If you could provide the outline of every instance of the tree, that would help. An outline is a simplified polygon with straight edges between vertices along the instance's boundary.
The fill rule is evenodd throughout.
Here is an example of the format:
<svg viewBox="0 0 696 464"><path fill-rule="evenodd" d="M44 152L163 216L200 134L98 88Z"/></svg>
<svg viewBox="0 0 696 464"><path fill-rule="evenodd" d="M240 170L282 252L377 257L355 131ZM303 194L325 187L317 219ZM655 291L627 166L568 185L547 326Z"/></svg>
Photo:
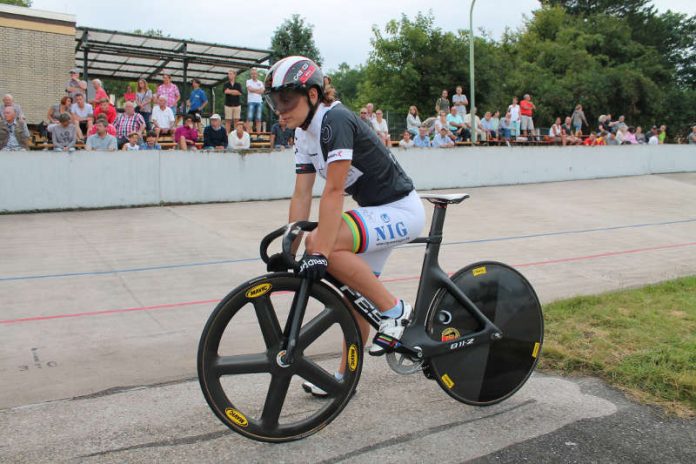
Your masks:
<svg viewBox="0 0 696 464"><path fill-rule="evenodd" d="M306 23L304 19L297 14L293 14L291 18L284 21L274 32L271 42L271 59L275 62L287 56L296 55L306 56L314 61L321 66L322 59L313 37L313 25Z"/></svg>
<svg viewBox="0 0 696 464"><path fill-rule="evenodd" d="M169 33L165 35L161 29L148 29L146 30L136 29L132 31L134 32L132 33L137 34L144 35L154 37L168 38L171 37Z"/></svg>
<svg viewBox="0 0 696 464"><path fill-rule="evenodd" d="M32 1L33 0L0 0L0 3L24 7L31 7Z"/></svg>
<svg viewBox="0 0 696 464"><path fill-rule="evenodd" d="M362 65L352 69L346 62L340 64L337 70L329 72L332 81L332 85L336 90L339 98L342 103L355 111L359 110L358 105L359 86L364 82L364 69Z"/></svg>

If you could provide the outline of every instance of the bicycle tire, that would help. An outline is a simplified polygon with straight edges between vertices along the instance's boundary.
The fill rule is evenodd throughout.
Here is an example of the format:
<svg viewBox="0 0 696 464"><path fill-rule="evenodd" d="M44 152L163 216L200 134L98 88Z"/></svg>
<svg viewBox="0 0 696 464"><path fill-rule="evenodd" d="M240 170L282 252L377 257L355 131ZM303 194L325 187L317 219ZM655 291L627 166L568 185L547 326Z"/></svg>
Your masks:
<svg viewBox="0 0 696 464"><path fill-rule="evenodd" d="M312 284L308 305L295 354L295 362L288 367L282 367L278 361L284 331L278 318L291 306L292 297L299 288L301 279L289 273L273 273L251 280L237 287L219 303L207 321L199 343L197 362L199 380L205 399L217 417L232 430L251 439L268 442L283 442L301 439L319 431L337 417L350 399L359 379L362 367L362 341L354 317L340 294L323 281ZM334 363L331 353L338 347L338 366L341 362L341 341L349 347L343 380L336 380L332 371L323 368L320 363ZM296 381L307 380L329 392L327 399L317 400L303 392L299 385L291 386L294 377ZM331 342L329 355L315 352L327 349L321 345L315 349L313 345ZM254 336L254 316L263 342L258 342ZM267 390L258 379L259 374L270 379ZM333 332L326 333L335 326L342 335L339 341ZM255 343L262 346L258 348L249 347Z"/></svg>
<svg viewBox="0 0 696 464"><path fill-rule="evenodd" d="M450 278L457 286L502 332L502 339L460 350L428 360L429 373L448 394L463 403L479 406L491 405L504 400L516 392L527 381L537 364L543 341L543 317L540 303L534 289L524 276L510 266L497 262L487 261L472 264L458 271ZM471 314L445 289L441 288L433 298L425 326L429 336L439 341L466 340L466 336L481 329Z"/></svg>

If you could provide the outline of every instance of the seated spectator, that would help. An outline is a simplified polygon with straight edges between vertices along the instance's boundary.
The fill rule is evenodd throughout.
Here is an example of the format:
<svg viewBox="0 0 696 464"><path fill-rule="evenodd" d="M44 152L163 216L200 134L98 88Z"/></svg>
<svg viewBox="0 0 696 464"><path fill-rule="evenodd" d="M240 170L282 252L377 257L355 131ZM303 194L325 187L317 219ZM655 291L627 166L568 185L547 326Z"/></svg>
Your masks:
<svg viewBox="0 0 696 464"><path fill-rule="evenodd" d="M360 119L366 123L371 128L372 128L372 124L368 114L368 111L366 107L362 107L364 108L361 108L359 113Z"/></svg>
<svg viewBox="0 0 696 464"><path fill-rule="evenodd" d="M638 144L638 143L635 136L635 129L634 127L630 127L626 128L625 127L619 130L622 132L622 144Z"/></svg>
<svg viewBox="0 0 696 464"><path fill-rule="evenodd" d="M15 111L16 118L21 120L25 120L23 112L20 105L14 102L13 96L10 94L5 94L3 98L3 107L13 107Z"/></svg>
<svg viewBox="0 0 696 464"><path fill-rule="evenodd" d="M161 146L157 142L157 136L155 131L149 131L146 136L146 141L140 146L140 150L161 150Z"/></svg>
<svg viewBox="0 0 696 464"><path fill-rule="evenodd" d="M153 108L151 119L157 138L158 137L163 134L171 134L174 132L175 116L171 108L167 106L167 98L164 96L158 96L158 105Z"/></svg>
<svg viewBox="0 0 696 464"><path fill-rule="evenodd" d="M617 134L613 132L609 132L607 136L605 141L607 146L617 146L621 144L616 135Z"/></svg>
<svg viewBox="0 0 696 464"><path fill-rule="evenodd" d="M79 128L82 134L87 134L92 129L94 118L92 105L86 102L84 94L77 94L75 98L75 103L72 104L71 109L71 113L73 116L74 121Z"/></svg>
<svg viewBox="0 0 696 464"><path fill-rule="evenodd" d="M178 146L179 149L184 150L196 150L196 143L198 140L199 132L194 126L194 119L192 115L186 115L184 119L184 124L176 129L174 133L174 141Z"/></svg>
<svg viewBox="0 0 696 464"><path fill-rule="evenodd" d="M595 145L601 145L599 146L606 145L606 143L607 139L610 132L603 131L598 134Z"/></svg>
<svg viewBox="0 0 696 464"><path fill-rule="evenodd" d="M372 125L375 131L382 142L387 147L391 146L390 142L390 138L387 121L383 117L383 113L381 109L378 109L375 114L375 118L372 122Z"/></svg>
<svg viewBox="0 0 696 464"><path fill-rule="evenodd" d="M411 148L415 146L414 140L411 139L411 133L407 130L405 130L403 134L403 138L399 142L399 147L405 149Z"/></svg>
<svg viewBox="0 0 696 464"><path fill-rule="evenodd" d="M472 125L471 121L472 119L471 114L476 112L477 108L473 107L470 113L468 113L464 119L465 127L471 131L474 126L476 129L477 140L484 140L486 134L481 123L481 120L477 114L474 119L474 124Z"/></svg>
<svg viewBox="0 0 696 464"><path fill-rule="evenodd" d="M659 135L658 130L656 126L653 126L651 129L650 135L648 140L648 144L651 145L658 145L659 143Z"/></svg>
<svg viewBox="0 0 696 464"><path fill-rule="evenodd" d="M436 134L432 142L432 147L439 148L450 148L455 146L453 141L450 137L448 132L446 128L442 128L438 134Z"/></svg>
<svg viewBox="0 0 696 464"><path fill-rule="evenodd" d="M627 127L627 125L625 122L625 117L622 115L620 115L618 121L614 122L613 121L610 125L613 133L615 133L622 127Z"/></svg>
<svg viewBox="0 0 696 464"><path fill-rule="evenodd" d="M499 111L495 111L492 116L491 119L491 126L495 132L496 134L496 138L500 137L501 136L499 128L500 122L500 113Z"/></svg>
<svg viewBox="0 0 696 464"><path fill-rule="evenodd" d="M136 99L136 94L133 88L132 84L128 84L126 88L125 92L123 96L124 100L124 103L128 102L132 102L135 103Z"/></svg>
<svg viewBox="0 0 696 464"><path fill-rule="evenodd" d="M271 147L275 149L289 148L294 142L294 130L288 128L286 122L281 118L278 122L273 125L271 129L270 142Z"/></svg>
<svg viewBox="0 0 696 464"><path fill-rule="evenodd" d="M646 144L647 142L645 132L644 134L641 126L637 126L635 130L635 137L638 144Z"/></svg>
<svg viewBox="0 0 696 464"><path fill-rule="evenodd" d="M365 108L367 112L367 120L371 122L375 120L376 117L374 113L374 105L371 103L367 103L365 107Z"/></svg>
<svg viewBox="0 0 696 464"><path fill-rule="evenodd" d="M609 115L600 115L598 119L599 124L598 125L598 130L600 131L607 132L611 131L611 128L613 124L611 118L611 114L607 114Z"/></svg>
<svg viewBox="0 0 696 464"><path fill-rule="evenodd" d="M96 133L88 137L86 143L86 150L93 151L117 151L117 138L107 133L105 119L100 119L95 123Z"/></svg>
<svg viewBox="0 0 696 464"><path fill-rule="evenodd" d="M688 142L688 144L696 144L696 126L693 126L692 129L691 134L690 132L687 138Z"/></svg>
<svg viewBox="0 0 696 464"><path fill-rule="evenodd" d="M244 129L244 124L242 121L238 121L236 126L236 130L231 132L228 139L228 148L232 150L249 149L250 147L250 136Z"/></svg>
<svg viewBox="0 0 696 464"><path fill-rule="evenodd" d="M661 125L658 132L658 138L659 144L664 144L666 140L666 125Z"/></svg>
<svg viewBox="0 0 696 464"><path fill-rule="evenodd" d="M72 101L71 97L67 96L61 97L60 103L52 105L48 110L47 116L48 124L59 124L59 120L60 116L64 113L68 113L70 115L71 111Z"/></svg>
<svg viewBox="0 0 696 464"><path fill-rule="evenodd" d="M575 129L572 123L572 118L569 116L565 118L565 122L561 126L561 133L562 145L574 145L582 143L582 139L578 136L577 137Z"/></svg>
<svg viewBox="0 0 696 464"><path fill-rule="evenodd" d="M481 126L485 134L486 140L497 139L498 136L497 132L497 128L494 123L491 112L489 111L484 114L484 118L481 122Z"/></svg>
<svg viewBox="0 0 696 464"><path fill-rule="evenodd" d="M53 147L54 151L74 151L77 140L77 130L70 114L66 112L60 115L58 119L59 122L50 124L47 129L50 134L51 132ZM70 97L62 97L66 99Z"/></svg>
<svg viewBox="0 0 696 464"><path fill-rule="evenodd" d="M102 100L106 99L109 102L109 98L106 92L102 86L102 81L99 79L92 79L92 83L95 93L94 97L90 103L96 108Z"/></svg>
<svg viewBox="0 0 696 464"><path fill-rule="evenodd" d="M111 104L108 98L104 98L99 101L99 105L94 111L94 117L97 118L101 114L105 114L107 118L108 123L113 124L117 116L117 112L115 108Z"/></svg>
<svg viewBox="0 0 696 464"><path fill-rule="evenodd" d="M26 123L24 120L17 118L15 107L11 105L3 107L3 116L0 120L0 150L7 151L20 151L29 150L30 134Z"/></svg>
<svg viewBox="0 0 696 464"><path fill-rule="evenodd" d="M507 141L511 140L512 128L513 130L513 125L510 112L506 112L505 116L500 122L500 129L499 131L501 136Z"/></svg>
<svg viewBox="0 0 696 464"><path fill-rule="evenodd" d="M141 137L146 131L146 123L142 115L135 112L135 104L131 101L127 101L124 106L124 112L119 114L114 122L114 126L116 130L116 136L120 148L129 141L131 133L135 132Z"/></svg>
<svg viewBox="0 0 696 464"><path fill-rule="evenodd" d="M421 121L419 117L418 111L416 106L410 106L408 114L406 120L407 129L414 137L418 134L418 130L421 125Z"/></svg>
<svg viewBox="0 0 696 464"><path fill-rule="evenodd" d="M419 132L416 136L413 141L415 147L422 148L430 148L432 145L428 133L428 128L422 124L419 128Z"/></svg>
<svg viewBox="0 0 696 464"><path fill-rule="evenodd" d="M228 143L228 136L225 129L222 125L220 114L213 114L210 118L210 125L205 128L203 134L203 145L205 150L210 150L223 151L227 149Z"/></svg>
<svg viewBox="0 0 696 464"><path fill-rule="evenodd" d="M192 81L192 85L193 89L187 101L189 111L187 113L193 117L197 128L200 128L201 118L201 114L206 106L208 105L208 99L204 90L200 88L202 82L195 77Z"/></svg>
<svg viewBox="0 0 696 464"><path fill-rule="evenodd" d="M465 132L466 130L464 122L461 116L457 114L457 107L451 105L450 109L450 113L446 116L447 126L448 132L457 139L464 140L469 138Z"/></svg>
<svg viewBox="0 0 696 464"><path fill-rule="evenodd" d="M431 133L436 135L440 133L441 129L444 128L449 132L449 123L447 122L447 118L448 114L441 110L438 114L438 118L434 121L431 127Z"/></svg>
<svg viewBox="0 0 696 464"><path fill-rule="evenodd" d="M561 119L560 117L557 117L554 123L549 130L549 137L556 143L561 143L563 140L562 134Z"/></svg>
<svg viewBox="0 0 696 464"><path fill-rule="evenodd" d="M127 142L123 144L122 149L124 151L140 151L140 134L137 132L132 132L128 135Z"/></svg>
<svg viewBox="0 0 696 464"><path fill-rule="evenodd" d="M105 114L100 114L96 121L103 121L106 128L108 134L116 137L117 133L115 127L111 124L109 124ZM88 137L97 133L96 123L92 127L87 134Z"/></svg>

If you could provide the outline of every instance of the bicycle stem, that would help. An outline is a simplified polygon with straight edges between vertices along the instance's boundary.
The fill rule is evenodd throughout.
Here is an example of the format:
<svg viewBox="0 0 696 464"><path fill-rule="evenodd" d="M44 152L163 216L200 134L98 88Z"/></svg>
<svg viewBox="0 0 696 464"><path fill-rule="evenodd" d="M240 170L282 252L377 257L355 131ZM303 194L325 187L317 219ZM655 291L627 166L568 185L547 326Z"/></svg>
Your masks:
<svg viewBox="0 0 696 464"><path fill-rule="evenodd" d="M285 343L285 353L281 358L282 362L290 366L294 361L294 352L297 346L297 341L300 329L309 297L309 293L312 283L310 279L304 278L301 282L299 290L295 293L284 331Z"/></svg>

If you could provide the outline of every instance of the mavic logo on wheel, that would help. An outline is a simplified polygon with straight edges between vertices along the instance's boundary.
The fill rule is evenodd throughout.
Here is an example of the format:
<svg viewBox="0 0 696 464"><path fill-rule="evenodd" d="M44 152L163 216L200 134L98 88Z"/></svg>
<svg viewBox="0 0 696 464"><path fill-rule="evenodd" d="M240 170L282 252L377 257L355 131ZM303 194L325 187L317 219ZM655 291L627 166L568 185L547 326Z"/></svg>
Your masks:
<svg viewBox="0 0 696 464"><path fill-rule="evenodd" d="M352 344L349 349L348 354L348 366L351 372L353 372L357 369L358 363L358 350L356 345Z"/></svg>
<svg viewBox="0 0 696 464"><path fill-rule="evenodd" d="M248 427L248 421L244 415L240 412L233 408L225 408L225 415L233 422L238 425L242 427Z"/></svg>
<svg viewBox="0 0 696 464"><path fill-rule="evenodd" d="M250 299L256 298L266 293L271 289L272 285L269 283L265 283L253 287L246 292L245 296Z"/></svg>
<svg viewBox="0 0 696 464"><path fill-rule="evenodd" d="M450 349L452 350L473 344L475 340L476 339L472 337L452 344L450 345Z"/></svg>

